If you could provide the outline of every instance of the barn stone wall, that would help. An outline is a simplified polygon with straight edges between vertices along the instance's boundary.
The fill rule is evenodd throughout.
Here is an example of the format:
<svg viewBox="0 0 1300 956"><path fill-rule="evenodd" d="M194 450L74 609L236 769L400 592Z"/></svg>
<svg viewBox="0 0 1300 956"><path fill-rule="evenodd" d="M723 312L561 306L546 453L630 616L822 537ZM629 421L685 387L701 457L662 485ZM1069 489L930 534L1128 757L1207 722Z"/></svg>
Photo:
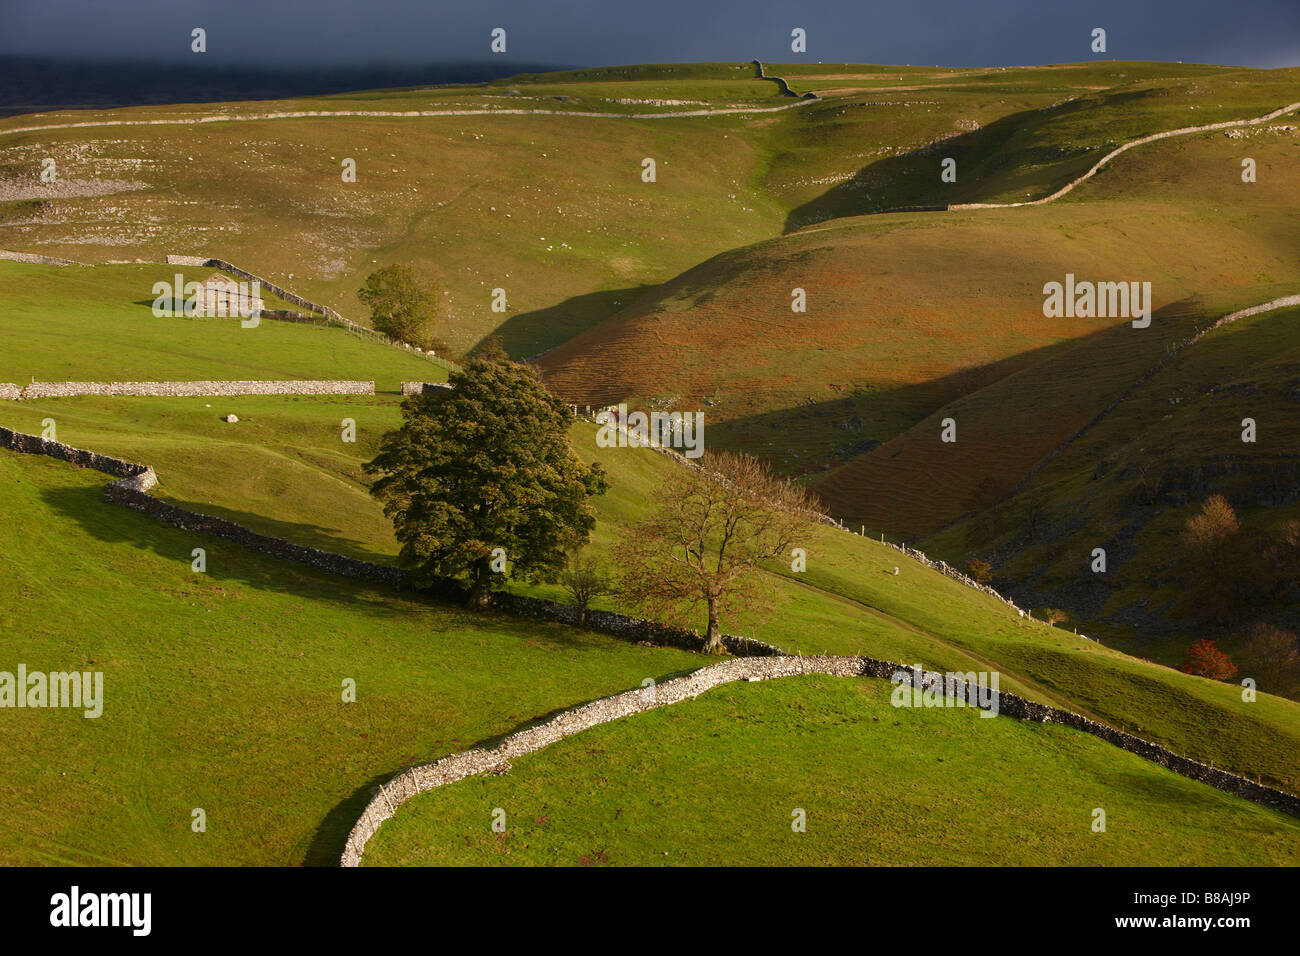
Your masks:
<svg viewBox="0 0 1300 956"><path fill-rule="evenodd" d="M453 387L450 383L442 382L401 382L401 390L403 395L417 395L426 393L435 389L449 389Z"/></svg>
<svg viewBox="0 0 1300 956"><path fill-rule="evenodd" d="M259 282L262 289L267 290L283 300L320 314L328 324L342 328L360 337L373 341L401 348L449 371L459 369L456 364L437 357L434 353L416 349L407 343L394 341L376 330L368 328L346 318L330 307L311 301L272 281L243 269L221 259L190 256L167 255L168 264L196 266L219 269L247 280Z"/></svg>

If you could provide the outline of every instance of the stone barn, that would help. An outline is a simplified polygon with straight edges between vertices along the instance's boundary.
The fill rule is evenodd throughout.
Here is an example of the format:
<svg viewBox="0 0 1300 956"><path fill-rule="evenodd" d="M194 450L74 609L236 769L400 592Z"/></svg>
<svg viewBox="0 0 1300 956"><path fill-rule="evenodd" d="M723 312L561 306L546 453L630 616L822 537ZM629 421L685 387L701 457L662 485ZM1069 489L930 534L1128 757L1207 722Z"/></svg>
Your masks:
<svg viewBox="0 0 1300 956"><path fill-rule="evenodd" d="M214 316L235 316L247 318L263 309L263 299L252 291L249 283L237 281L219 273L215 273L201 284L202 290L201 301L195 315Z"/></svg>

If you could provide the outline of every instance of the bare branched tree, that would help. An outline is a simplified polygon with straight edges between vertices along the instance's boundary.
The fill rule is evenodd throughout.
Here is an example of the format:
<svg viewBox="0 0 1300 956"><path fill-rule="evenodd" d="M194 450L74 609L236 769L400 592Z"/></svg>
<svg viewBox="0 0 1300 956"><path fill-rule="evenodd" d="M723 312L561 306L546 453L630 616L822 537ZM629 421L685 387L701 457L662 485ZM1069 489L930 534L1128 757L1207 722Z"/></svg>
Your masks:
<svg viewBox="0 0 1300 956"><path fill-rule="evenodd" d="M791 548L810 533L816 514L807 490L775 476L766 464L751 455L707 451L697 467L679 471L657 491L657 506L650 516L627 531L615 551L620 572L618 594L650 617L678 622L702 607L708 610L704 653L723 653L719 616L739 605L752 606L762 598L758 562L789 555Z"/></svg>

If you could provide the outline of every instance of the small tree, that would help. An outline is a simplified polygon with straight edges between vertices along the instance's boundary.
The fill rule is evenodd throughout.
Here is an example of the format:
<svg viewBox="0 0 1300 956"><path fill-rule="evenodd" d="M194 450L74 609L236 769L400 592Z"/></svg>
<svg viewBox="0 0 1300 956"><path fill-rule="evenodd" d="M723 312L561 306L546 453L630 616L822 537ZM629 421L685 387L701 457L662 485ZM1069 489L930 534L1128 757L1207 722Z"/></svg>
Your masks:
<svg viewBox="0 0 1300 956"><path fill-rule="evenodd" d="M1257 622L1249 631L1240 656L1248 666L1250 675L1256 677L1263 688L1273 693L1285 694L1291 690L1300 679L1300 643L1295 634L1268 622Z"/></svg>
<svg viewBox="0 0 1300 956"><path fill-rule="evenodd" d="M613 592L610 574L594 556L575 552L570 558L569 564L561 576L561 582L574 604L580 611L579 623L585 625L589 606L593 598Z"/></svg>
<svg viewBox="0 0 1300 956"><path fill-rule="evenodd" d="M1060 609L1052 608L1044 608L1040 610L1040 616L1047 624L1052 625L1065 622L1068 618L1066 612Z"/></svg>
<svg viewBox="0 0 1300 956"><path fill-rule="evenodd" d="M966 572L972 579L981 584L987 584L992 578L992 567L990 563L981 559L973 557L966 563Z"/></svg>
<svg viewBox="0 0 1300 956"><path fill-rule="evenodd" d="M452 387L410 397L403 404L404 425L384 437L379 454L364 468L377 476L370 491L382 501L401 545L400 562L411 569L416 586L427 586L444 577L466 580L470 587L469 605L477 608L487 604L489 592L514 574L541 581L554 580L567 563L567 551L586 542L596 519L587 499L608 488L600 465L584 466L569 444L568 431L572 418L566 405L547 391L531 369L514 363L472 361L449 378ZM503 553L505 572L496 573Z"/></svg>
<svg viewBox="0 0 1300 956"><path fill-rule="evenodd" d="M1225 680L1237 674L1237 668L1226 654L1218 650L1213 640L1203 639L1192 644L1188 652L1188 656L1181 668L1184 672L1217 680Z"/></svg>
<svg viewBox="0 0 1300 956"><path fill-rule="evenodd" d="M1045 492L1040 489L1036 489L1024 495L1021 514L1025 530L1031 541L1038 541L1046 527L1049 510L1049 501Z"/></svg>
<svg viewBox="0 0 1300 956"><path fill-rule="evenodd" d="M1231 505L1222 494L1213 494L1202 504L1201 512L1188 519L1182 537L1184 544L1212 554L1215 558L1219 558L1225 542L1240 531L1240 521Z"/></svg>
<svg viewBox="0 0 1300 956"><path fill-rule="evenodd" d="M410 266L393 264L380 269L368 276L357 294L359 299L371 309L371 322L374 328L392 338L425 348L431 346L434 340L433 325L436 312L436 300L433 289L422 287Z"/></svg>
<svg viewBox="0 0 1300 956"><path fill-rule="evenodd" d="M680 468L656 493L657 506L650 516L626 531L615 551L621 573L617 592L649 616L681 620L694 609L707 609L706 654L724 653L719 616L742 604L751 608L762 599L756 572L760 561L788 555L793 543L810 529L813 511L807 490L776 477L764 462L745 454L707 451L695 468Z"/></svg>
<svg viewBox="0 0 1300 956"><path fill-rule="evenodd" d="M1249 546L1241 532L1241 524L1231 504L1221 494L1214 494L1205 500L1200 511L1188 519L1179 540L1183 546L1178 559L1189 579L1187 600L1195 614L1218 624L1225 624L1234 616L1252 576L1253 555L1248 552Z"/></svg>

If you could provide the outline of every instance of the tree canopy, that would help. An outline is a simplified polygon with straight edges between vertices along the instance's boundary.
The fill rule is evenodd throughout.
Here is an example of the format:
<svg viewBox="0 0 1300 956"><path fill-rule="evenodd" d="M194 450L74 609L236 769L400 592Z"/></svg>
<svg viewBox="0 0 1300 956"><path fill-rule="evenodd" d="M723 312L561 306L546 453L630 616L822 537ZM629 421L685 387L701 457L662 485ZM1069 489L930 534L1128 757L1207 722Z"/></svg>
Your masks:
<svg viewBox="0 0 1300 956"><path fill-rule="evenodd" d="M425 348L430 347L434 340L434 323L437 303L433 289L422 286L410 266L393 264L382 268L370 274L357 294L359 299L370 308L372 327L392 338Z"/></svg>
<svg viewBox="0 0 1300 956"><path fill-rule="evenodd" d="M485 605L489 592L513 575L552 582L566 566L569 551L587 542L596 517L587 499L608 489L602 468L582 464L567 440L572 418L566 405L547 391L530 368L510 362L474 360L449 378L452 387L414 396L403 404L404 425L384 437L379 454L364 469L377 476L370 491L383 502L401 546L400 563L412 569L416 586L427 586L442 578L459 579L469 584L471 606Z"/></svg>

